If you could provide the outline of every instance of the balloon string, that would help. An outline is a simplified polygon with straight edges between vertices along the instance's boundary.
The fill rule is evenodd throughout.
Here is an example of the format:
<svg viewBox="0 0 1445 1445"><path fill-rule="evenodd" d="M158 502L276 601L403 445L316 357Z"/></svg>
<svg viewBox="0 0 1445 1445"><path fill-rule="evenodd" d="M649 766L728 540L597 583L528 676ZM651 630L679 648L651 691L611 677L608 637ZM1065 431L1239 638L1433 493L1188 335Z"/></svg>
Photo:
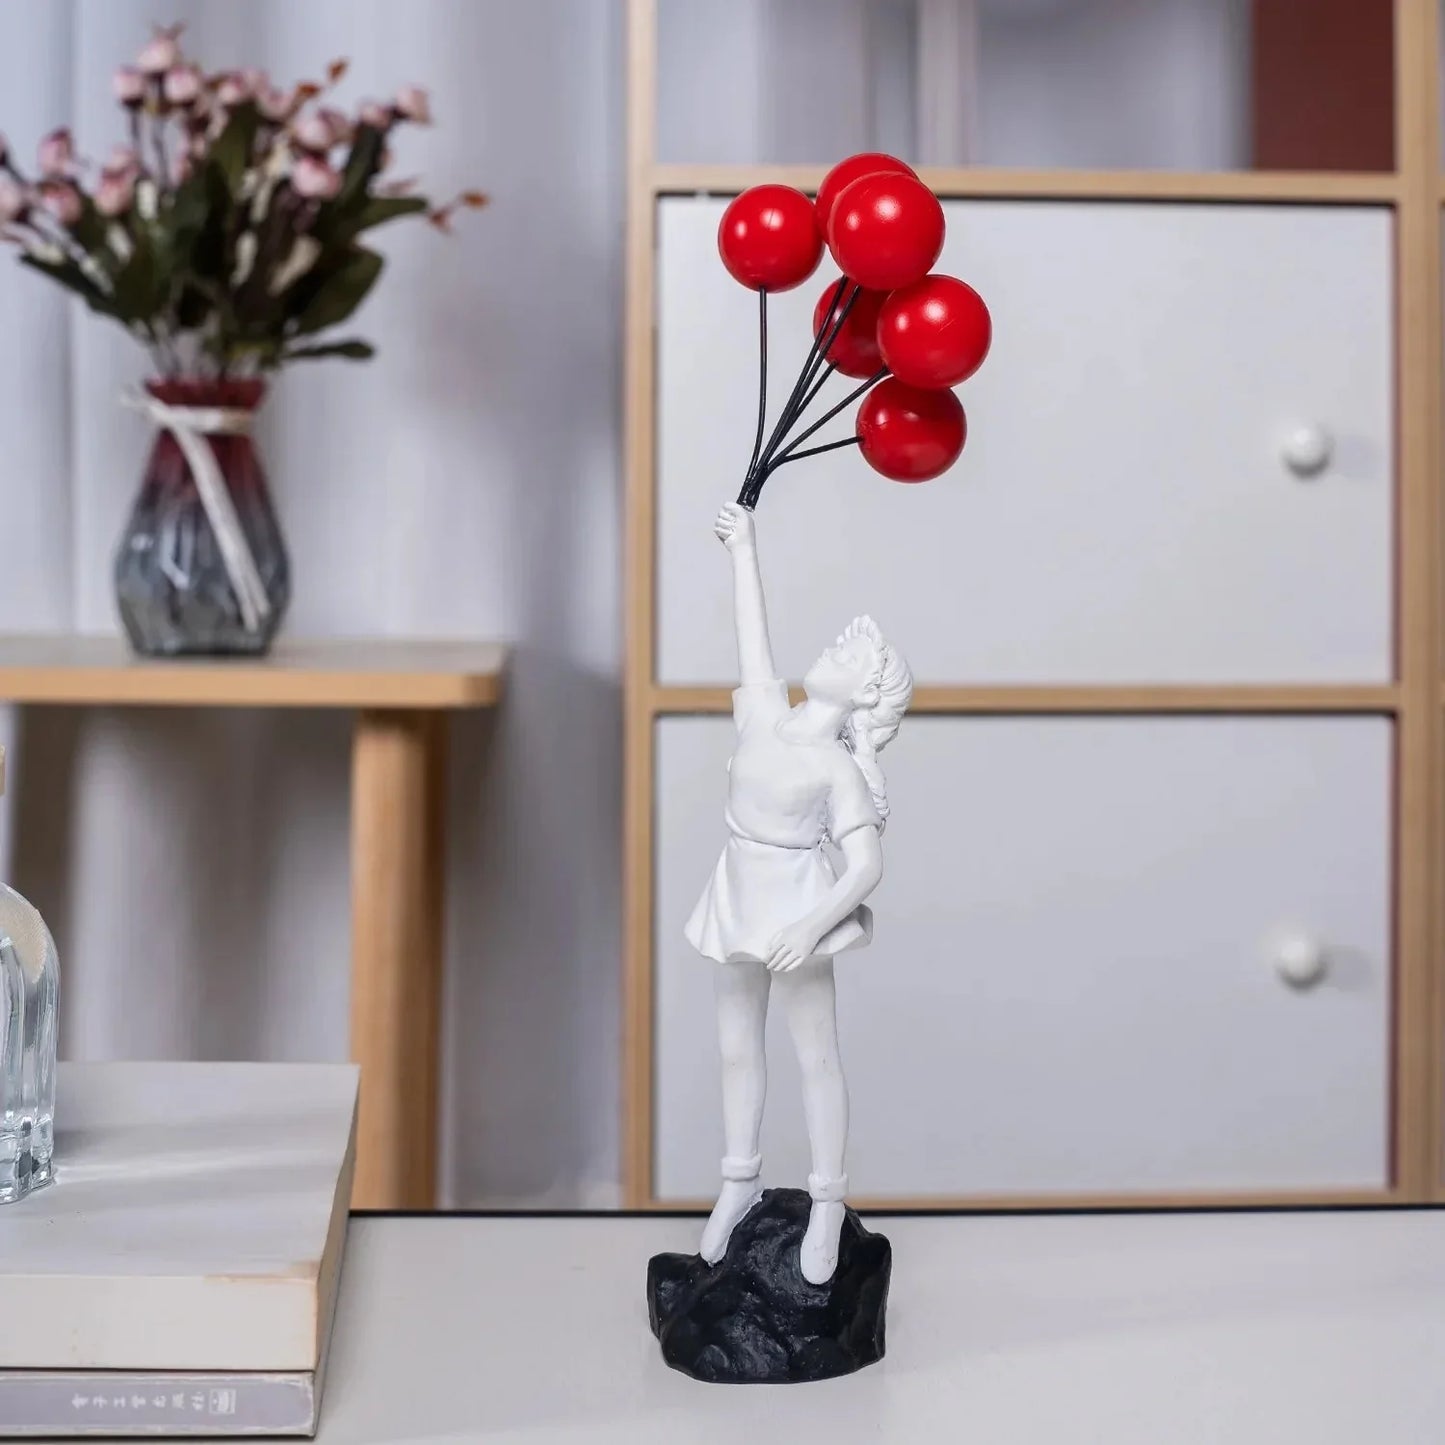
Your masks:
<svg viewBox="0 0 1445 1445"><path fill-rule="evenodd" d="M803 400L799 408L799 415L805 413L808 407L817 396L836 368L831 362L823 371Z"/></svg>
<svg viewBox="0 0 1445 1445"><path fill-rule="evenodd" d="M823 329L831 328L826 341L811 366L807 369L804 384L806 394L801 397L793 413L794 421L804 413L807 407L816 396L829 375L835 370L835 363L829 361L825 368L823 364L863 288L855 283L852 291L838 310L842 291L835 300Z"/></svg>
<svg viewBox="0 0 1445 1445"><path fill-rule="evenodd" d="M817 331L802 368L759 462L752 471L739 500L744 506L755 507L772 466L772 459L787 433L800 418L806 407L815 397L834 368L832 363L825 364L827 354L836 340L863 288L855 282L846 299L840 302L841 292L835 297L827 319ZM844 284L846 278L840 278L839 287Z"/></svg>
<svg viewBox="0 0 1445 1445"><path fill-rule="evenodd" d="M755 438L744 484L738 499L740 503L745 503L759 460L765 424L767 389L767 364L768 356L767 333L767 291L765 287L759 287L759 392Z"/></svg>
<svg viewBox="0 0 1445 1445"><path fill-rule="evenodd" d="M795 417L795 409L803 388L805 378L809 372L817 355L823 338L821 330L814 335L802 369L791 390L776 424L764 448L760 466L754 469L754 473L749 482L751 501L746 505L755 505L760 489L759 480L766 467L766 460L775 448Z"/></svg>
<svg viewBox="0 0 1445 1445"><path fill-rule="evenodd" d="M786 401L781 415L764 449L753 490L754 498L761 489L761 480L765 477L767 461L801 413L801 400L808 381L816 372L840 331L854 302L863 289L855 284L853 291L839 312L836 298L828 322L816 332L803 366ZM845 278L840 278L839 287L844 283Z"/></svg>
<svg viewBox="0 0 1445 1445"><path fill-rule="evenodd" d="M766 464L769 470L781 464L790 458L799 445L840 412L860 397L890 373L887 367L880 369L797 436L777 457Z"/></svg>
<svg viewBox="0 0 1445 1445"><path fill-rule="evenodd" d="M795 452L790 449L789 453L779 458L773 465L772 471L781 466L805 458L847 447L861 444L861 437L855 435L830 443Z"/></svg>

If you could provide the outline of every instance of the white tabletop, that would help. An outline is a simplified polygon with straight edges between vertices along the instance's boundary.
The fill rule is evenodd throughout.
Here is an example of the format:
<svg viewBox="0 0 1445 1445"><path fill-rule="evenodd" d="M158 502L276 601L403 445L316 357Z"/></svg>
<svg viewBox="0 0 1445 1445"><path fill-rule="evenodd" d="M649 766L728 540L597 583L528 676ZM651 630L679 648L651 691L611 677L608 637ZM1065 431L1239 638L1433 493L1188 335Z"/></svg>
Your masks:
<svg viewBox="0 0 1445 1445"><path fill-rule="evenodd" d="M666 1368L648 1329L643 1295L646 1260L656 1250L692 1248L700 1221L670 1218L360 1218L352 1221L319 1441L324 1445L475 1441L605 1445L876 1445L1438 1445L1445 1440L1445 1211L1287 1212L1283 1213L874 1218L895 1248L886 1360L852 1377L807 1386L705 1386Z"/></svg>
<svg viewBox="0 0 1445 1445"><path fill-rule="evenodd" d="M1228 1214L876 1218L895 1248L887 1359L850 1378L800 1387L705 1386L665 1367L647 1326L643 1278L650 1253L693 1246L699 1222L672 1218L361 1218L353 1219L320 1437L321 1442L517 1441L677 1445L870 1442L1059 1445L1438 1445L1445 1437L1445 1212L1376 1211Z"/></svg>

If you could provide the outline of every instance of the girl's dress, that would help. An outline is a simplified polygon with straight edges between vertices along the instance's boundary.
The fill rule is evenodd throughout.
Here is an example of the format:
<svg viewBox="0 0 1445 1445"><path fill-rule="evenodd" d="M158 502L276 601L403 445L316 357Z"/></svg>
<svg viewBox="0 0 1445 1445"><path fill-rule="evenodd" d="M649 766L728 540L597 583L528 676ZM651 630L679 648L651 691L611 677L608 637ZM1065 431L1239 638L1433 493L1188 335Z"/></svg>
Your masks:
<svg viewBox="0 0 1445 1445"><path fill-rule="evenodd" d="M791 711L784 682L776 679L742 686L733 692L734 717L739 737L730 765L726 821L730 835L713 874L686 925L685 938L704 956L720 962L764 961L773 936L811 911L830 891L839 876L826 849L860 827L882 825L866 781L842 741L813 742L788 739L779 730ZM829 956L871 941L872 912L861 904L820 938L814 956Z"/></svg>

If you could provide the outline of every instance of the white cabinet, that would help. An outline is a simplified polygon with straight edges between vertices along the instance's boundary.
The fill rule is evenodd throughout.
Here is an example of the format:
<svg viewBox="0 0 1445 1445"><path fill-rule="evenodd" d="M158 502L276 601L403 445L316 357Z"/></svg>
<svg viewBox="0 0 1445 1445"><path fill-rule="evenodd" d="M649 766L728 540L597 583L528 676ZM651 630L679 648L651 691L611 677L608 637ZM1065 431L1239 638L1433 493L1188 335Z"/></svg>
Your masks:
<svg viewBox="0 0 1445 1445"><path fill-rule="evenodd" d="M977 285L994 312L995 347L983 370L959 390L972 428L961 463L935 483L905 488L877 477L850 449L784 468L769 483L758 512L780 667L794 677L855 612L869 609L908 654L921 683L1381 683L1392 672L1392 233L1389 212L1376 208L950 200L948 244L939 266ZM658 206L657 680L663 684L729 683L736 667L727 619L728 573L708 526L719 504L736 495L752 442L756 400L756 308L716 259L715 234L724 199L670 198ZM807 348L812 301L834 274L826 261L810 283L772 301L774 415ZM1292 465L1302 427L1324 434L1331 450L1323 471L1302 477ZM849 434L850 412L817 439Z"/></svg>
<svg viewBox="0 0 1445 1445"><path fill-rule="evenodd" d="M854 1109L849 1172L857 1195L917 1195L1380 1187L1387 1181L1391 725L1376 718L917 718L884 756L895 814L884 839L887 874L875 898L876 942L837 962L841 1028ZM657 724L654 1189L661 1200L708 1196L721 1150L710 969L681 939L682 926L722 843L722 805L732 723L721 717L667 717ZM764 1172L772 1182L800 1184L807 1171L806 1139L786 1029L773 1026ZM1287 982L1279 965L1303 974L1301 947L1320 951L1323 975Z"/></svg>

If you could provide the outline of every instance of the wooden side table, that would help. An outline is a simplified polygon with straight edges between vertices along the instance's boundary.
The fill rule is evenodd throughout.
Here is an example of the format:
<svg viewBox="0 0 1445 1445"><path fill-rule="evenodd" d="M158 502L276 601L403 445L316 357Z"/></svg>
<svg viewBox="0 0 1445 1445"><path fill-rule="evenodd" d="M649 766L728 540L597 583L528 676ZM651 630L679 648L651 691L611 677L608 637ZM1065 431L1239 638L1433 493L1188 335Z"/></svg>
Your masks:
<svg viewBox="0 0 1445 1445"><path fill-rule="evenodd" d="M351 803L352 921L351 1054L362 1067L354 1207L431 1209L435 1205L439 995L444 908L445 776L448 713L494 706L500 696L508 653L500 644L387 641L285 641L266 659L156 661L134 658L121 639L60 635L0 638L0 701L73 706L146 706L352 709L355 713Z"/></svg>

